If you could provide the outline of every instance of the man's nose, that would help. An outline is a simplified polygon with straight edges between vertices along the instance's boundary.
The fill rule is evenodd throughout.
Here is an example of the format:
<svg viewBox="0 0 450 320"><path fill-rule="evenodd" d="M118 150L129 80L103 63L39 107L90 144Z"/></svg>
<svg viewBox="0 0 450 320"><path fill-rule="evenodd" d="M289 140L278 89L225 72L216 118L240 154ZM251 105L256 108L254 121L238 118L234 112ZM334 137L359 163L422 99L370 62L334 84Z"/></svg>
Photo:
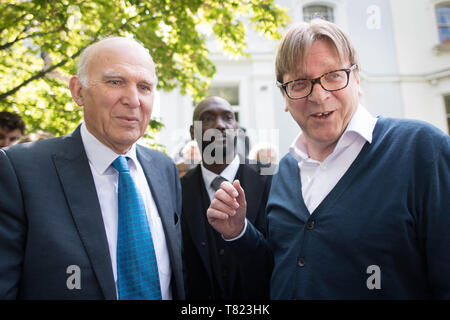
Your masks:
<svg viewBox="0 0 450 320"><path fill-rule="evenodd" d="M226 123L223 118L219 116L219 117L216 118L215 128L219 130L225 130L227 126Z"/></svg>
<svg viewBox="0 0 450 320"><path fill-rule="evenodd" d="M124 90L123 94L122 95L122 103L131 107L138 107L140 104L140 98L138 88L135 86L127 86Z"/></svg>
<svg viewBox="0 0 450 320"><path fill-rule="evenodd" d="M320 83L318 82L316 82L313 86L312 91L308 99L309 100L316 103L319 103L323 101L328 97L330 93L322 87Z"/></svg>

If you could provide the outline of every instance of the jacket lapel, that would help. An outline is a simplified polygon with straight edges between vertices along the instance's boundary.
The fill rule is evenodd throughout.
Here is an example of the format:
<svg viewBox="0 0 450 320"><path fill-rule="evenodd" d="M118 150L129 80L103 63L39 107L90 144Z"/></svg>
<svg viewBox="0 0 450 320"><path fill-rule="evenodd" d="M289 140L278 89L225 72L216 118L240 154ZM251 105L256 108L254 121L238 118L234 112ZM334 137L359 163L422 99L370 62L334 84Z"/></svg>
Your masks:
<svg viewBox="0 0 450 320"><path fill-rule="evenodd" d="M148 183L160 217L164 227L166 235L166 238L171 238L172 235L175 234L174 221L175 208L173 208L170 192L166 187L168 183L161 173L161 169L154 162L149 154L140 151L139 146L137 149L137 156L142 167Z"/></svg>
<svg viewBox="0 0 450 320"><path fill-rule="evenodd" d="M198 165L194 170L191 179L187 180L183 188L183 198L189 201L183 204L183 214L188 227L192 236L192 239L198 251L210 279L212 279L210 256L208 249L208 243L205 226L206 222L206 212L209 206L209 197L205 188L200 165ZM198 215L203 215L199 217Z"/></svg>
<svg viewBox="0 0 450 320"><path fill-rule="evenodd" d="M55 167L57 172L77 229L91 263L91 265L106 299L116 299L116 293L114 279L108 245L100 206L94 182L87 157L81 140L80 127L78 127L72 134L65 137L64 145L66 149L52 155Z"/></svg>
<svg viewBox="0 0 450 320"><path fill-rule="evenodd" d="M236 175L236 179L239 179L243 188L245 191L246 198L246 202L251 205L247 205L247 212L246 217L250 222L254 223L259 210L259 206L255 204L260 204L263 198L265 184L261 182L261 178L257 169L256 164L254 168L252 165L245 165L241 164L238 171Z"/></svg>

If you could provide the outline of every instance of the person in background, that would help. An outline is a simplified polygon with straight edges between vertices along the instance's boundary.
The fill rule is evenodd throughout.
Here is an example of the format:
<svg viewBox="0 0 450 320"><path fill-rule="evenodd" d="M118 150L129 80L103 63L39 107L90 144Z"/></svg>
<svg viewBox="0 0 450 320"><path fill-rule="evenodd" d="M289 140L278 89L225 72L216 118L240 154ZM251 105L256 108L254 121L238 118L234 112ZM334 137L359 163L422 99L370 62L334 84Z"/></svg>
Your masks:
<svg viewBox="0 0 450 320"><path fill-rule="evenodd" d="M0 114L0 148L6 147L11 145L17 142L21 138L25 131L25 124L20 116L14 113L8 112L3 110Z"/></svg>
<svg viewBox="0 0 450 320"><path fill-rule="evenodd" d="M193 124L190 128L191 138L197 141L201 151L202 162L183 176L181 183L183 192L182 215L183 254L186 270L186 293L187 299L225 300L234 299L267 299L269 295L269 286L270 268L254 265L251 259L238 259L228 247L221 235L207 223L206 212L215 193L223 181L231 181L238 179L247 191L247 200L251 208L248 212L245 222L252 225L264 235L266 234L266 217L265 208L270 188L271 176L261 174L261 168L259 164L240 163L239 157L236 151L236 136L239 132L239 126L230 105L225 99L215 96L211 96L201 101L194 110ZM244 275L243 269L252 268L254 274ZM254 278L261 278L266 280L255 282Z"/></svg>
<svg viewBox="0 0 450 320"><path fill-rule="evenodd" d="M223 183L220 190L216 192L207 214L209 223L226 239L232 239L230 246L238 257L252 255L256 266L264 266L264 260L257 260L256 252L270 250L274 257L274 266L271 278L271 299L450 299L450 196L450 136L429 124L415 120L374 117L360 104L360 65L356 51L349 37L335 24L322 20L313 21L293 25L281 41L276 58L276 75L278 84L285 101L285 111L290 113L301 129L288 152L280 162L278 173L274 176L267 206L269 236L267 241L262 233L244 220L252 206L246 199L249 192L236 181Z"/></svg>
<svg viewBox="0 0 450 320"><path fill-rule="evenodd" d="M20 138L17 143L19 144L29 142L33 142L48 139L50 138L54 138L54 135L50 133L40 130L35 131L37 132L32 132L25 135Z"/></svg>
<svg viewBox="0 0 450 320"><path fill-rule="evenodd" d="M185 144L180 152L179 151L180 156L177 162L177 166L180 178L187 172L194 167L201 161L201 157L198 145L195 140L190 140Z"/></svg>

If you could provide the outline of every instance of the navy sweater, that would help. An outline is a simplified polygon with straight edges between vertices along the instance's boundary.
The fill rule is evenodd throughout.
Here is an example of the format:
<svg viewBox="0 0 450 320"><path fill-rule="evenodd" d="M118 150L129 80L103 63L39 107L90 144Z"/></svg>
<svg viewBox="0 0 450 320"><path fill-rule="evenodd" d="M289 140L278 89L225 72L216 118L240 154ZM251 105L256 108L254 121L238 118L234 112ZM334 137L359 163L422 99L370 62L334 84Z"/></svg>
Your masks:
<svg viewBox="0 0 450 320"><path fill-rule="evenodd" d="M366 143L358 156L342 178L311 215L307 209L302 197L298 163L289 153L281 160L278 174L274 177L267 207L269 226L268 244L250 223L244 236L231 245L243 253L257 258L256 251L262 256L270 249L274 257L274 266L271 282L271 299L397 299L450 298L450 138L432 126L419 121L379 118L374 130L372 144Z"/></svg>

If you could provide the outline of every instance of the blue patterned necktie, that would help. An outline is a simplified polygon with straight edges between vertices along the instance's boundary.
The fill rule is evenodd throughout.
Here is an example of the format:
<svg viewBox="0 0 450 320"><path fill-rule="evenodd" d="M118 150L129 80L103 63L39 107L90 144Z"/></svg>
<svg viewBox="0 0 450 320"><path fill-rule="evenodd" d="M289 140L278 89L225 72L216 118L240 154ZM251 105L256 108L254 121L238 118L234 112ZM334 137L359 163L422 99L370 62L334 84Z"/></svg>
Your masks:
<svg viewBox="0 0 450 320"><path fill-rule="evenodd" d="M156 300L161 299L161 294L157 263L151 233L148 222L143 199L136 186L131 176L126 157L120 156L114 160L112 165L119 172L118 193L119 214L118 223L117 256L117 282L119 297L120 300Z"/></svg>

